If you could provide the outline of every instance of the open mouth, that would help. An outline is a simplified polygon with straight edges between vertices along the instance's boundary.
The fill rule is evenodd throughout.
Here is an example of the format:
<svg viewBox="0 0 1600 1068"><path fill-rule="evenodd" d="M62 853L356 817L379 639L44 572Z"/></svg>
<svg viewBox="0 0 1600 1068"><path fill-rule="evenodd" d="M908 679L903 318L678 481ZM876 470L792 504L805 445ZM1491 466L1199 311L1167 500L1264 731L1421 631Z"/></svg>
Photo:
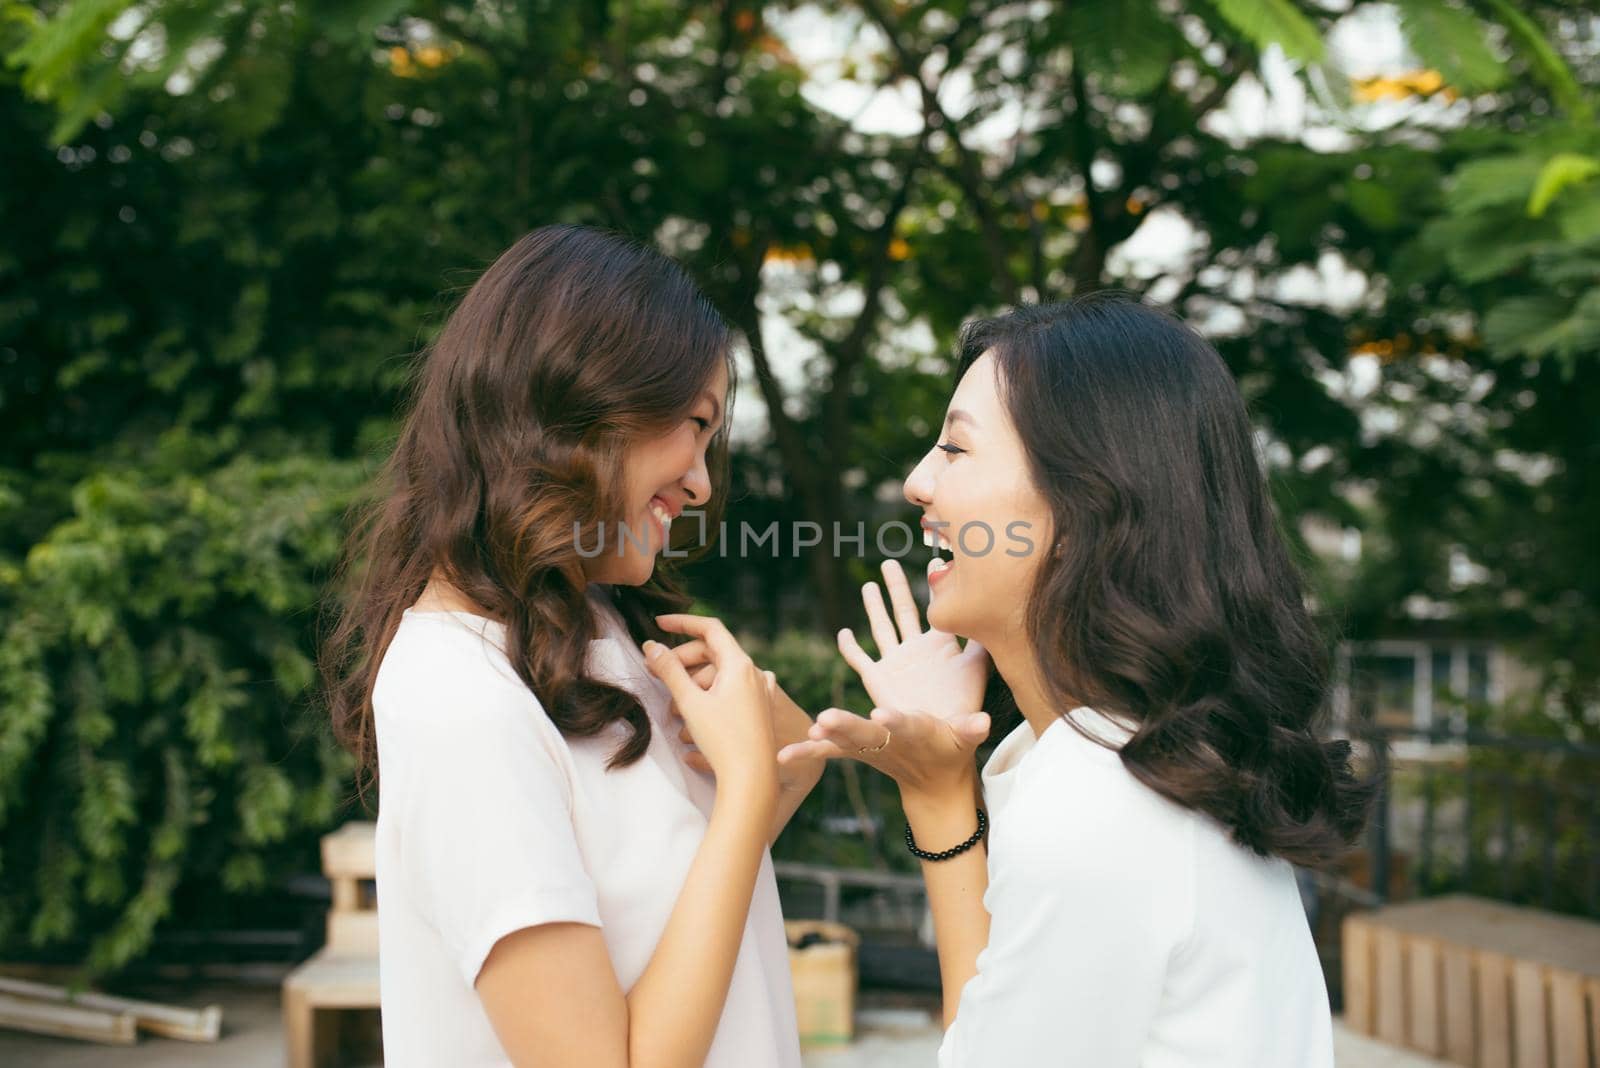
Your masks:
<svg viewBox="0 0 1600 1068"><path fill-rule="evenodd" d="M659 496L653 496L650 500L648 507L649 513L658 525L663 547L667 544L673 517L672 513L669 508Z"/></svg>
<svg viewBox="0 0 1600 1068"><path fill-rule="evenodd" d="M933 550L934 555L928 566L928 574L930 581L937 575L941 575L953 567L953 549L948 539L941 533L924 526L923 531L924 544Z"/></svg>

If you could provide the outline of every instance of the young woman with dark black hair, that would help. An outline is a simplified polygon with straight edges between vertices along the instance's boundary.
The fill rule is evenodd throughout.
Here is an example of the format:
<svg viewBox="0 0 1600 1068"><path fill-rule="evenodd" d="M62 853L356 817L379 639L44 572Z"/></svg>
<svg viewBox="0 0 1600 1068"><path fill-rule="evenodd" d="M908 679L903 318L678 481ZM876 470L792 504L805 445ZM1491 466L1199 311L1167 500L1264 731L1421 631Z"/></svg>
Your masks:
<svg viewBox="0 0 1600 1068"><path fill-rule="evenodd" d="M869 657L846 630L838 643L877 706L868 718L828 709L779 762L854 757L897 779L909 825L906 842L923 861L946 996L940 1065L1234 1068L1324 1068L1332 1065L1330 1006L1290 862L1317 866L1337 856L1362 827L1369 790L1351 776L1348 745L1317 738L1328 686L1325 652L1273 514L1243 401L1223 361L1208 343L1174 318L1125 299L1104 296L1015 311L966 329L958 379L939 441L906 480L905 491L941 551L929 565L928 630L897 563L884 566L892 613L875 583L863 594L879 659ZM991 727L983 708L989 657L1023 721L998 745L979 777L973 755Z"/></svg>

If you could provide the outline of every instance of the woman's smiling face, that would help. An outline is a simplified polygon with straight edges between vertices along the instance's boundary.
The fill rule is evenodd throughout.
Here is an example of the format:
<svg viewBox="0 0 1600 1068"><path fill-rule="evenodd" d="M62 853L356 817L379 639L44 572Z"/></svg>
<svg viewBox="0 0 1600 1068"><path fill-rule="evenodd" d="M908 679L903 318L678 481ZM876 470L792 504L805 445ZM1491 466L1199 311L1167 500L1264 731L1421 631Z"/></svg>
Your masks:
<svg viewBox="0 0 1600 1068"><path fill-rule="evenodd" d="M622 464L623 501L627 511L620 524L606 523L603 552L582 561L587 581L639 586L651 578L657 556L667 544L671 523L685 508L704 508L714 492L707 467L707 451L724 422L723 402L730 382L726 368L719 365L707 387L678 424L661 434L629 443Z"/></svg>
<svg viewBox="0 0 1600 1068"><path fill-rule="evenodd" d="M923 510L923 528L941 537L944 548L929 569L930 605L927 618L931 627L989 644L1014 636L1023 627L1025 606L1042 554L1053 545L1053 527L1046 501L1033 484L1029 459L1008 413L995 359L987 352L969 366L950 401L940 439L905 480L905 498Z"/></svg>

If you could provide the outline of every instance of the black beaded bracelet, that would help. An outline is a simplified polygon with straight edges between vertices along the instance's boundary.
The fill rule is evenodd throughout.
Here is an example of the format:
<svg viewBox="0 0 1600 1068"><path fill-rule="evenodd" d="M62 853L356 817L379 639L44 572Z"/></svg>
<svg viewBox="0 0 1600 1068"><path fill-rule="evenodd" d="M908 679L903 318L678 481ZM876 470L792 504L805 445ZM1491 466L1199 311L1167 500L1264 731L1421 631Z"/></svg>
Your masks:
<svg viewBox="0 0 1600 1068"><path fill-rule="evenodd" d="M920 859L928 861L942 861L968 851L982 840L987 830L987 819L985 811L979 807L977 811L978 826L976 831L969 839L950 849L940 852L930 852L920 849L915 843L911 827L907 824L905 832L905 842L909 852Z"/></svg>

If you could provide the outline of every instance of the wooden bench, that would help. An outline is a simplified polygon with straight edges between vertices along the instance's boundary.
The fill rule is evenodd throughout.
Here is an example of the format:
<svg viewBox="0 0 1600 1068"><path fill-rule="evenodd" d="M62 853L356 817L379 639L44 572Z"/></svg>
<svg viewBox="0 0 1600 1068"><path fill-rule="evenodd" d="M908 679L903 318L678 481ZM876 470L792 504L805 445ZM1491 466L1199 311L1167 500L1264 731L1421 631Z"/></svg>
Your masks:
<svg viewBox="0 0 1600 1068"><path fill-rule="evenodd" d="M1486 1068L1587 1068L1600 1062L1600 924L1457 894L1394 905L1346 917L1342 931L1345 1018L1352 1030L1458 1064Z"/></svg>
<svg viewBox="0 0 1600 1068"><path fill-rule="evenodd" d="M353 822L323 837L321 844L323 870L332 887L332 906L327 914L325 946L284 979L282 1001L289 1068L312 1068L328 1062L336 1043L334 1010L379 1009L378 931L376 905L364 884L375 877L374 823Z"/></svg>

